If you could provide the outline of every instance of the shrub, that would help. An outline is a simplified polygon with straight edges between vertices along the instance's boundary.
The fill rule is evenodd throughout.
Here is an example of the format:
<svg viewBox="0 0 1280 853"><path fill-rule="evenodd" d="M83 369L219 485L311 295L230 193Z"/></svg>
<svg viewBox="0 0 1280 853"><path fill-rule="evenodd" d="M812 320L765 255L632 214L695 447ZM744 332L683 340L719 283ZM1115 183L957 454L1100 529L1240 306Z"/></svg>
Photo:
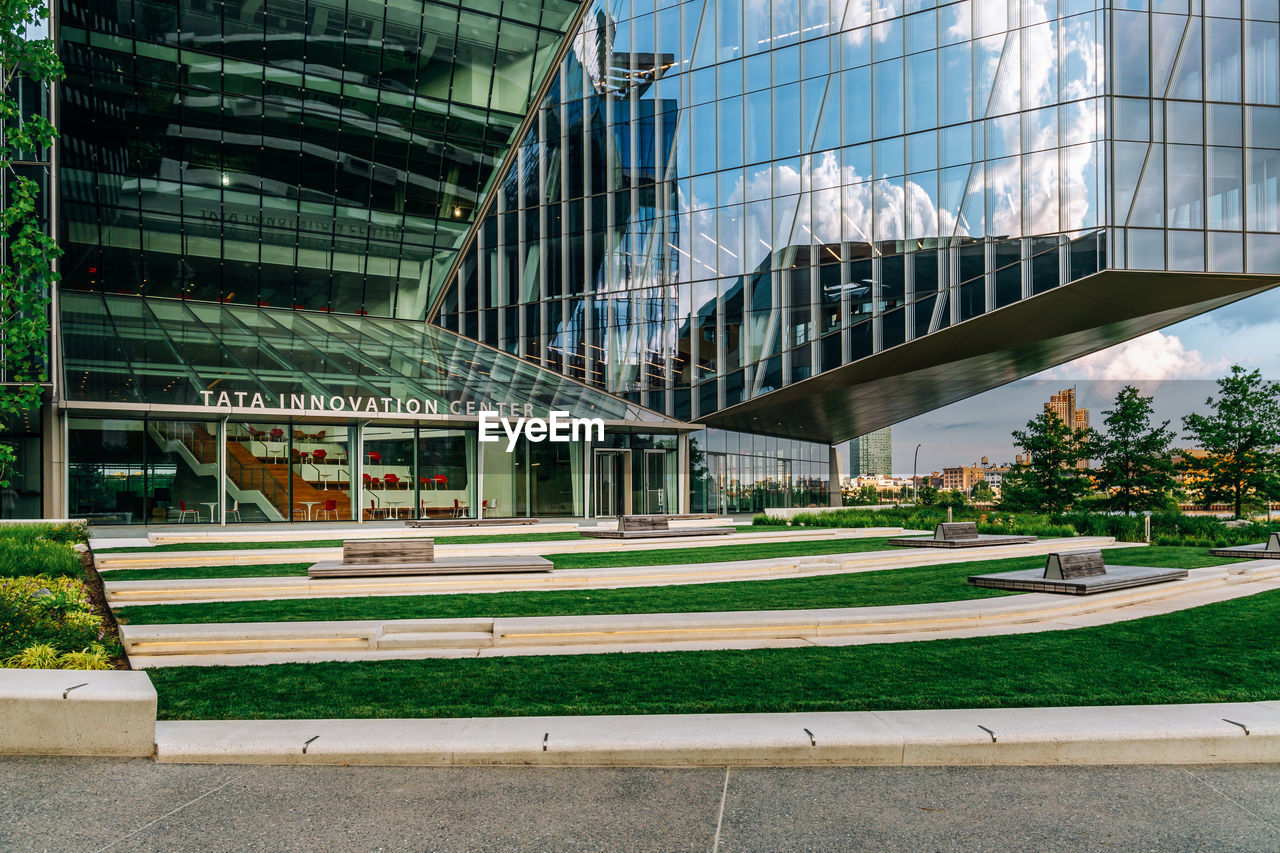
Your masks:
<svg viewBox="0 0 1280 853"><path fill-rule="evenodd" d="M17 577L41 575L52 577L85 578L79 555L70 545L41 539L24 540L0 536L0 577Z"/></svg>
<svg viewBox="0 0 1280 853"><path fill-rule="evenodd" d="M12 668L43 669L59 669L61 654L53 645L45 643L38 643L30 646L6 660L6 665Z"/></svg>
<svg viewBox="0 0 1280 853"><path fill-rule="evenodd" d="M61 523L0 524L0 540L9 540L27 542L41 540L71 545L88 543L90 534L86 523L78 521Z"/></svg>
<svg viewBox="0 0 1280 853"><path fill-rule="evenodd" d="M53 646L59 653L81 650L102 639L104 628L101 618L90 612L86 591L82 583L72 578L35 577L0 578L0 660L8 658L33 645L45 644ZM45 605L44 601L53 601L56 606Z"/></svg>
<svg viewBox="0 0 1280 853"><path fill-rule="evenodd" d="M95 643L81 651L65 653L59 659L59 664L62 669L97 670L106 670L113 669L113 662L109 653L101 644Z"/></svg>
<svg viewBox="0 0 1280 853"><path fill-rule="evenodd" d="M947 518L945 509L907 507L876 510L840 509L819 513L798 513L790 519L793 526L862 528L867 527L900 527L919 530L932 530ZM1071 525L1053 521L1046 515L979 512L971 508L953 510L953 520L975 520L980 533L1059 537L1076 535ZM763 516L755 516L754 523L763 525L778 523Z"/></svg>

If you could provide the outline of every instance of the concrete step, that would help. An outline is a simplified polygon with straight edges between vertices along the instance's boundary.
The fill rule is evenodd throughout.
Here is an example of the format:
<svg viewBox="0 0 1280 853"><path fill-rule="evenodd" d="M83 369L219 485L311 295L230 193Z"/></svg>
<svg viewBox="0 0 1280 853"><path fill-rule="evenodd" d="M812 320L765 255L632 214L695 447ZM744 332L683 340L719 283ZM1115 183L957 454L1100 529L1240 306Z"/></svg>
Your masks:
<svg viewBox="0 0 1280 853"><path fill-rule="evenodd" d="M487 648L493 646L493 636L491 632L449 632L434 631L430 632L401 632L383 635L377 643L379 649L405 649L409 648L420 649L447 648Z"/></svg>

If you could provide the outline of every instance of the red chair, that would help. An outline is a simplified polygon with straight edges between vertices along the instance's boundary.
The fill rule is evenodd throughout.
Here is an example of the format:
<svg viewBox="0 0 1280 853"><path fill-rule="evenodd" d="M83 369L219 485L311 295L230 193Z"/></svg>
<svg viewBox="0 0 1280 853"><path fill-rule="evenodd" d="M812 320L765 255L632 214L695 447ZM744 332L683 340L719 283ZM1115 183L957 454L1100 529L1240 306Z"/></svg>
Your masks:
<svg viewBox="0 0 1280 853"><path fill-rule="evenodd" d="M366 473L362 475L365 487L368 488L380 487L382 484L381 478L373 477Z"/></svg>
<svg viewBox="0 0 1280 853"><path fill-rule="evenodd" d="M279 428L272 428L269 432L272 439L279 440L283 435L283 429Z"/></svg>
<svg viewBox="0 0 1280 853"><path fill-rule="evenodd" d="M448 482L448 476L441 474L432 476L432 479L436 488L447 488Z"/></svg>
<svg viewBox="0 0 1280 853"><path fill-rule="evenodd" d="M369 451L366 455L368 464L381 464L382 458L381 454L376 451Z"/></svg>
<svg viewBox="0 0 1280 853"><path fill-rule="evenodd" d="M455 498L453 502L453 518L459 518L463 516L463 510L460 500Z"/></svg>
<svg viewBox="0 0 1280 853"><path fill-rule="evenodd" d="M337 514L336 512L337 504L336 500L331 499L325 501L322 508L317 513L317 519L325 519L327 515L333 520L337 520Z"/></svg>
<svg viewBox="0 0 1280 853"><path fill-rule="evenodd" d="M372 497L370 498L369 517L371 519L375 519L383 517L383 510L376 505L375 499Z"/></svg>
<svg viewBox="0 0 1280 853"><path fill-rule="evenodd" d="M186 520L188 515L192 516L197 523L200 521L199 511L195 509L188 509L185 500L180 500L179 517L179 522L182 522Z"/></svg>
<svg viewBox="0 0 1280 853"><path fill-rule="evenodd" d="M319 430L313 437L315 441L319 442L323 442L326 434L326 430Z"/></svg>
<svg viewBox="0 0 1280 853"><path fill-rule="evenodd" d="M394 488L398 487L400 481L397 475L393 473L388 473L382 478L385 485Z"/></svg>
<svg viewBox="0 0 1280 853"><path fill-rule="evenodd" d="M310 454L316 464L325 464L327 457L327 451L320 449L316 449Z"/></svg>

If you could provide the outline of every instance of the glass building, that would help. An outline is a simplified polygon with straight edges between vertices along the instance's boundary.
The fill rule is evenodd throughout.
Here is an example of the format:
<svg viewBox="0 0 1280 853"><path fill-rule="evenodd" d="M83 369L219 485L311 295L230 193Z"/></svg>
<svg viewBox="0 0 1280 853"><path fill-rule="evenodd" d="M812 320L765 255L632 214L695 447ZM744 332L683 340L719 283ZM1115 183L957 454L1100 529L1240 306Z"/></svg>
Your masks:
<svg viewBox="0 0 1280 853"><path fill-rule="evenodd" d="M62 137L52 166L62 258L54 390L42 421L43 511L107 523L752 511L829 503L838 477L829 446L1269 288L1280 282L1280 13L1274 0L542 0L63 0L54 24L68 74L55 95ZM600 417L604 438L500 444L479 441L478 419L488 411Z"/></svg>

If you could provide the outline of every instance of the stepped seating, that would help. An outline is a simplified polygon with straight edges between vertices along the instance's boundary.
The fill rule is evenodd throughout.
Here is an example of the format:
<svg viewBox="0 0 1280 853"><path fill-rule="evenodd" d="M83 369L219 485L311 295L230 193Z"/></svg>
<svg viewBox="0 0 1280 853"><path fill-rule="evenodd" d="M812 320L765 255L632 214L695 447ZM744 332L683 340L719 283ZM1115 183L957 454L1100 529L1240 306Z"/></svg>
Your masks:
<svg viewBox="0 0 1280 853"><path fill-rule="evenodd" d="M237 487L243 490L250 489L261 491L285 520L292 520L297 516L306 517L306 510L303 502L313 502L318 505L323 505L328 501L334 501L337 519L351 519L351 504L349 495L344 490L322 489L305 480L286 463L268 463L254 456L242 442L228 441L227 446L228 456L238 464L228 465L228 473ZM289 501L289 487L291 481L293 489L293 506Z"/></svg>
<svg viewBox="0 0 1280 853"><path fill-rule="evenodd" d="M897 546L910 547L961 548L1021 544L1037 541L1035 536L982 535L977 532L976 522L943 522L938 525L932 538L918 537L902 537L889 539L887 544Z"/></svg>
<svg viewBox="0 0 1280 853"><path fill-rule="evenodd" d="M1215 556L1250 559L1275 559L1280 560L1280 532L1272 532L1266 543L1210 549L1209 553Z"/></svg>
<svg viewBox="0 0 1280 853"><path fill-rule="evenodd" d="M550 571L553 567L551 561L539 556L479 557L465 557L436 560L434 553L434 539L412 539L408 540L366 540L344 541L342 561L319 561L308 569L309 578L343 578L347 577L534 572Z"/></svg>
<svg viewBox="0 0 1280 853"><path fill-rule="evenodd" d="M1056 552L1048 554L1045 568L969 576L968 583L980 587L1022 592L1036 592L1083 595L1188 578L1187 570L1151 567L1107 566L1100 548L1068 552Z"/></svg>
<svg viewBox="0 0 1280 853"><path fill-rule="evenodd" d="M680 516L652 515L624 515L618 517L618 526L615 530L586 527L580 529L580 534L585 537L594 538L617 539L674 538L732 534L735 529L731 526L699 527L686 527L674 528L670 527L670 520L684 518Z"/></svg>

